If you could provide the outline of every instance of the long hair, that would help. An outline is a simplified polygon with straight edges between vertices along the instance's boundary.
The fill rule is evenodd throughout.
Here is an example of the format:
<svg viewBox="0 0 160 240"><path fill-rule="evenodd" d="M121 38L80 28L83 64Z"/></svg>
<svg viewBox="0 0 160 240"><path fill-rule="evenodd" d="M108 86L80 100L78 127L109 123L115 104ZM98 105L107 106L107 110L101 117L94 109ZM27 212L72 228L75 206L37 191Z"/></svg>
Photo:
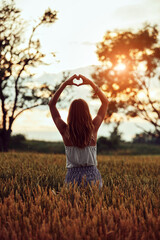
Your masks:
<svg viewBox="0 0 160 240"><path fill-rule="evenodd" d="M67 121L68 125L69 135L73 145L78 147L82 148L88 145L90 141L92 135L92 131L94 126L92 122L92 118L89 109L88 104L82 99L77 99L73 101L70 106Z"/></svg>

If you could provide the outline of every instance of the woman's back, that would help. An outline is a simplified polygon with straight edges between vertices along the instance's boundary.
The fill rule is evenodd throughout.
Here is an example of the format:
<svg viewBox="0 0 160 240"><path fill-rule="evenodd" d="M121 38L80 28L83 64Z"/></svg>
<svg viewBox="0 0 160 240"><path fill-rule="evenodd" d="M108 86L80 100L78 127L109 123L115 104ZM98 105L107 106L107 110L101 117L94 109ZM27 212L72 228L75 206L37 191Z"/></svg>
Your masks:
<svg viewBox="0 0 160 240"><path fill-rule="evenodd" d="M62 136L64 141L66 156L66 161L67 173L65 179L65 183L72 183L77 182L79 186L81 182L83 177L86 176L87 182L91 183L92 181L96 182L98 180L101 187L102 183L101 175L97 167L97 161L96 157L97 153L97 147L96 143L97 139L97 132L105 116L107 108L108 102L107 98L101 91L93 82L81 75L74 75L66 81L56 92L52 98L49 104L51 112L54 122ZM92 121L92 116L91 116L87 102L82 99L77 99L73 101L70 106L67 120L67 124L62 120L60 115L56 107L56 104L60 95L64 88L68 85L77 85L73 83L74 78L82 78L83 82L81 85L88 84L92 87L95 92L99 97L102 103L99 109L96 117Z"/></svg>
<svg viewBox="0 0 160 240"><path fill-rule="evenodd" d="M70 137L69 138L64 136L65 149L66 157L66 167L68 168L82 166L93 166L93 165L97 166L97 161L96 157L97 153L97 147L95 138L92 134L92 136L89 142L88 146L81 148L73 145L73 143Z"/></svg>

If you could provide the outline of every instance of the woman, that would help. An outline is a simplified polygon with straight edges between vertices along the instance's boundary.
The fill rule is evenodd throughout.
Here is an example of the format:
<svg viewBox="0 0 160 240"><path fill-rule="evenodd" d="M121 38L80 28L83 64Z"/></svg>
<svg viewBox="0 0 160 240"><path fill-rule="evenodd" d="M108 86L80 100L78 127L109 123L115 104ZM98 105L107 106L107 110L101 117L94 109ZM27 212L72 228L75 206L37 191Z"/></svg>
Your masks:
<svg viewBox="0 0 160 240"><path fill-rule="evenodd" d="M99 181L99 186L102 187L102 180L101 175L97 167L97 158L96 160L97 146L96 144L97 140L97 133L99 128L101 124L104 119L107 109L108 105L108 100L101 90L90 80L82 75L77 76L76 73L60 86L52 98L49 103L50 110L54 122L62 136L65 145L66 161L67 173L65 179L65 183L76 183L80 186L82 179L88 181L83 184ZM72 102L70 106L69 111L68 118L66 123L62 120L56 105L60 95L64 89L68 85L72 85L81 86L86 84L91 86L102 102L96 117L92 120L88 105L83 99L77 99ZM78 85L72 81L75 79L78 79L82 78L82 83Z"/></svg>

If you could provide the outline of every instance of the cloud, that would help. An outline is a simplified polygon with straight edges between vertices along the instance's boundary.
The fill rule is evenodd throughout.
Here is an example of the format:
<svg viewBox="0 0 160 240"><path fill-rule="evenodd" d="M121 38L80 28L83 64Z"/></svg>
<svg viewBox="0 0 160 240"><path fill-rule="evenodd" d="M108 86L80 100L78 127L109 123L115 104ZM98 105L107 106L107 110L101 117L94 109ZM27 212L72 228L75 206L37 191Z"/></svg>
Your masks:
<svg viewBox="0 0 160 240"><path fill-rule="evenodd" d="M94 45L95 47L96 43L95 42L85 41L81 43L84 45L90 46Z"/></svg>
<svg viewBox="0 0 160 240"><path fill-rule="evenodd" d="M145 0L145 3L151 4L151 3L155 4L160 5L160 1L158 0Z"/></svg>
<svg viewBox="0 0 160 240"><path fill-rule="evenodd" d="M158 0L145 0L142 4L142 2L139 4L127 5L119 8L115 10L114 15L114 17L122 20L125 22L125 21L134 22L145 22L158 21L158 19L160 19L159 11L160 13L160 1Z"/></svg>
<svg viewBox="0 0 160 240"><path fill-rule="evenodd" d="M124 7L124 6L117 9L114 14L116 15L114 16L122 17L124 19L130 19L134 18L138 16L139 17L143 17L144 14L146 13L146 8L144 8L144 11L142 16L142 9L138 6L140 5L133 5L131 6L129 5L127 6Z"/></svg>
<svg viewBox="0 0 160 240"><path fill-rule="evenodd" d="M85 41L81 42L77 41L70 41L69 44L72 45L82 45L93 46L94 45L95 47L96 43L97 42Z"/></svg>

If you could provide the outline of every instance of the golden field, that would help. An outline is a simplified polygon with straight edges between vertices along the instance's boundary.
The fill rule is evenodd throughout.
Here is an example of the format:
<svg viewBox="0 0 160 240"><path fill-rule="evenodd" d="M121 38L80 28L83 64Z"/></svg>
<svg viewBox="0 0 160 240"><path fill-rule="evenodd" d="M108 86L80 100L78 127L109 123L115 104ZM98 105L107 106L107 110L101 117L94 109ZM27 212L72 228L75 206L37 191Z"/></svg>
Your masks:
<svg viewBox="0 0 160 240"><path fill-rule="evenodd" d="M67 187L64 182L66 172L65 163L65 155L25 153L8 152L10 153L1 153L0 158L0 240L31 239L41 240L54 239L72 239L79 240L83 239L90 240L110 239L123 240L128 239L137 240L141 239L146 240L160 239L160 156L98 156L98 168L101 173L103 180L103 187L100 191L98 186L77 187L76 185Z"/></svg>

